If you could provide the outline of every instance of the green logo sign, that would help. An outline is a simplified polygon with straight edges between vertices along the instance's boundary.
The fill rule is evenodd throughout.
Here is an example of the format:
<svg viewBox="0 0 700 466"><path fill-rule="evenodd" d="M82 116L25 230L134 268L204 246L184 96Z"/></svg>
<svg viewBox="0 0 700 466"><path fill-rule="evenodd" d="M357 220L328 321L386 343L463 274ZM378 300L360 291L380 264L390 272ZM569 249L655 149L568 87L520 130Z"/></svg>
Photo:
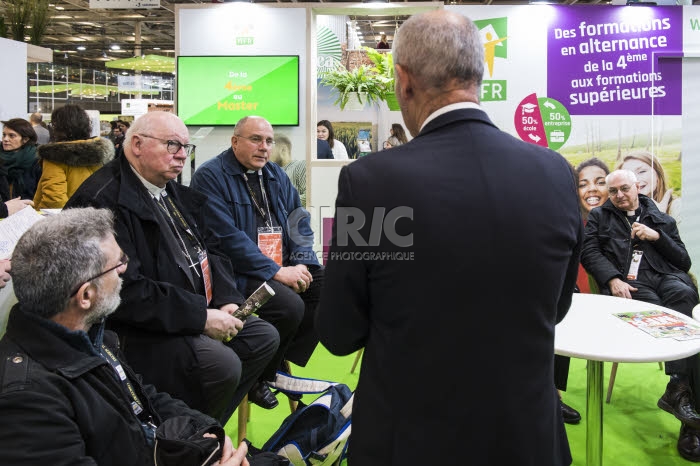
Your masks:
<svg viewBox="0 0 700 466"><path fill-rule="evenodd" d="M325 72L333 70L341 63L342 51L340 42L337 36L326 26L319 26L317 32L317 55L318 59L317 66L317 74L320 75Z"/></svg>

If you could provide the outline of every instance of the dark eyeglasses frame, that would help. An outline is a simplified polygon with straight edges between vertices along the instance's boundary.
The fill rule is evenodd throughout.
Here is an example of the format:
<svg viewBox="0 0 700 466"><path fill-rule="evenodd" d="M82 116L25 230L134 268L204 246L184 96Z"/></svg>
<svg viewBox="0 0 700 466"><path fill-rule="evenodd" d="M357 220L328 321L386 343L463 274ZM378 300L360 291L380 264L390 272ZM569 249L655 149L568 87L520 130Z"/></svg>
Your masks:
<svg viewBox="0 0 700 466"><path fill-rule="evenodd" d="M624 185L619 188L608 188L609 194L613 195L613 196L617 195L618 191L620 191L625 194L629 192L631 188L632 187L628 185Z"/></svg>
<svg viewBox="0 0 700 466"><path fill-rule="evenodd" d="M190 156L196 147L196 145L192 144L183 144L178 141L172 140L168 140L159 138L149 135L141 133L137 133L137 135L153 139L159 141L167 146L166 151L171 154L177 154L183 147L187 156Z"/></svg>
<svg viewBox="0 0 700 466"><path fill-rule="evenodd" d="M71 297L75 296L79 290L83 285L96 279L118 268L128 264L129 259L126 253L122 252L122 254L118 263L118 264L90 278L82 282L76 287L75 291L72 292L70 296Z"/></svg>
<svg viewBox="0 0 700 466"><path fill-rule="evenodd" d="M246 139L250 141L259 147L264 143L269 147L273 147L276 143L276 141L275 140L271 138L265 139L258 135L254 135L250 137L243 136L239 135L234 135L237 137Z"/></svg>

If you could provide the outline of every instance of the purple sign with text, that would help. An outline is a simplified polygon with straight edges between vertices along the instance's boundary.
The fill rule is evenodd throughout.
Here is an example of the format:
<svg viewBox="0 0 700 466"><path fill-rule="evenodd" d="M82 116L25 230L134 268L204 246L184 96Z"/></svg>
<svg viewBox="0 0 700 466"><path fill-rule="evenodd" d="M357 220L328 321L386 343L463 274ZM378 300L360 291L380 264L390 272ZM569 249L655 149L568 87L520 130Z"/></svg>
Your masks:
<svg viewBox="0 0 700 466"><path fill-rule="evenodd" d="M582 5L556 8L556 16L548 30L547 96L561 102L572 115L680 115L682 106L681 94L682 56L682 29L683 9L675 6L662 7L620 6L597 8Z"/></svg>

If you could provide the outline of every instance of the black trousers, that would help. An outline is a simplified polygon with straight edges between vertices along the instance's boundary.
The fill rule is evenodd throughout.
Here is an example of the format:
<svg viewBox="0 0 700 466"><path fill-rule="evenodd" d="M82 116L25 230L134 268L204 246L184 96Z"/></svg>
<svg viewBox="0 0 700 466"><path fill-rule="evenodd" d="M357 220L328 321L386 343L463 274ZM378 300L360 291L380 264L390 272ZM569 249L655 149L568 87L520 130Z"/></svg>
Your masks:
<svg viewBox="0 0 700 466"><path fill-rule="evenodd" d="M201 335L193 341L193 348L197 358L203 395L208 407L201 410L224 425L253 385L258 380L278 349L279 335L273 326L252 315L246 321L243 328L231 341L226 343Z"/></svg>
<svg viewBox="0 0 700 466"><path fill-rule="evenodd" d="M319 341L314 323L316 310L318 306L324 275L324 267L314 269L310 268L313 279L310 286L305 292L298 294L288 286L275 280L267 280L268 285L273 288L275 294L258 312L259 317L273 325L279 333L280 341L278 350L262 374L262 379L270 381L274 379L279 366L285 359L299 366L305 366L313 353ZM264 282L249 277L246 287L246 295L250 295Z"/></svg>
<svg viewBox="0 0 700 466"><path fill-rule="evenodd" d="M677 276L669 274L659 274L652 270L641 270L637 280L627 281L631 285L639 290L631 293L633 299L642 301L666 307L691 317L693 308L698 304L698 294L696 289ZM691 375L691 369L695 364L696 355L680 360L665 362L665 371L667 375L675 374Z"/></svg>

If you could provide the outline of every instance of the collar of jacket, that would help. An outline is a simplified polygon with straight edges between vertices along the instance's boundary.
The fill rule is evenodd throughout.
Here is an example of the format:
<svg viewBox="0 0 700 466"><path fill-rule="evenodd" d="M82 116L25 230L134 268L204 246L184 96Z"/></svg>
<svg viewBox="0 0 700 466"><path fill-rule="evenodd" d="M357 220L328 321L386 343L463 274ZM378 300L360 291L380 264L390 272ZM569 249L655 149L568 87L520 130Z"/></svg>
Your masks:
<svg viewBox="0 0 700 466"><path fill-rule="evenodd" d="M42 159L77 167L88 166L102 165L113 159L115 152L113 143L106 139L100 137L96 137L85 140L81 140L58 142L43 144L37 147L37 154Z"/></svg>
<svg viewBox="0 0 700 466"><path fill-rule="evenodd" d="M483 123L497 128L483 110L472 108L467 108L450 111L437 117L428 123L420 132L416 137L419 137L449 125L457 122L461 122L466 120L470 120Z"/></svg>
<svg viewBox="0 0 700 466"><path fill-rule="evenodd" d="M119 206L135 213L142 219L158 222L150 200L150 195L133 171L125 155L112 162L119 165L115 169L119 172L118 176L121 181L117 197ZM191 216L189 212L198 212L207 200L206 196L174 181L169 181L166 185L167 191L183 209L183 213L188 223L197 226Z"/></svg>
<svg viewBox="0 0 700 466"><path fill-rule="evenodd" d="M236 158L231 146L221 154L222 165L223 171L228 175L239 176L247 171ZM269 161L265 165L262 170L264 178L268 180L275 180L276 178L273 171L269 167Z"/></svg>
<svg viewBox="0 0 700 466"><path fill-rule="evenodd" d="M76 378L98 366L106 363L99 355L95 345L101 345L104 328L104 323L94 326L89 335L83 331L71 331L49 319L45 319L23 311L18 303L11 310L7 326L7 336L11 339L34 360L50 371L58 372L69 378Z"/></svg>

